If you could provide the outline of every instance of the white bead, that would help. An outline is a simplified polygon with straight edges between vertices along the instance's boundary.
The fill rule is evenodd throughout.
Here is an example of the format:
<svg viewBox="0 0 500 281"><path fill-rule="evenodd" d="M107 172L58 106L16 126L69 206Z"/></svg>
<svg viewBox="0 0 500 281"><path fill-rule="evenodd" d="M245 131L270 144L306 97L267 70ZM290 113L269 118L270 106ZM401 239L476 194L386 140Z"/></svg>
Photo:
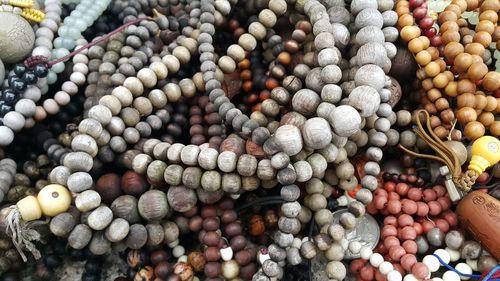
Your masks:
<svg viewBox="0 0 500 281"><path fill-rule="evenodd" d="M228 261L232 259L233 255L233 251L231 247L228 247L220 249L221 258L225 261Z"/></svg>
<svg viewBox="0 0 500 281"><path fill-rule="evenodd" d="M472 274L472 269L468 264L464 263L458 263L455 267L456 270L462 273L467 274ZM471 277L461 276L460 275L460 279L463 280L469 280L470 278Z"/></svg>
<svg viewBox="0 0 500 281"><path fill-rule="evenodd" d="M418 279L412 274L407 274L403 279L403 281L418 281Z"/></svg>
<svg viewBox="0 0 500 281"><path fill-rule="evenodd" d="M444 280L438 277L435 277L430 280L435 281L442 281Z"/></svg>
<svg viewBox="0 0 500 281"><path fill-rule="evenodd" d="M394 270L390 271L387 275L387 280L390 281L400 281L402 280L402 276L400 272L396 270Z"/></svg>
<svg viewBox="0 0 500 281"><path fill-rule="evenodd" d="M475 259L467 259L466 262L471 268L474 271L478 271L477 262L479 261Z"/></svg>
<svg viewBox="0 0 500 281"><path fill-rule="evenodd" d="M300 249L300 248L302 244L302 240L299 238L294 238L292 242L292 247L299 249Z"/></svg>
<svg viewBox="0 0 500 281"><path fill-rule="evenodd" d="M339 242L341 246L344 251L348 249L349 243L349 242L346 238L342 238Z"/></svg>
<svg viewBox="0 0 500 281"><path fill-rule="evenodd" d="M182 262L187 263L188 257L185 255L183 255L178 258L178 262Z"/></svg>
<svg viewBox="0 0 500 281"><path fill-rule="evenodd" d="M434 272L438 271L440 267L440 263L438 259L435 256L431 255L426 255L423 259L423 261L422 262L429 268L430 272Z"/></svg>
<svg viewBox="0 0 500 281"><path fill-rule="evenodd" d="M443 275L442 277L443 281L460 281L460 277L456 272L452 271L446 271Z"/></svg>
<svg viewBox="0 0 500 281"><path fill-rule="evenodd" d="M258 260L261 265L267 260L270 259L270 255L268 253L264 254L260 251L259 250L258 256Z"/></svg>
<svg viewBox="0 0 500 281"><path fill-rule="evenodd" d="M361 248L360 253L362 259L367 260L369 259L373 252L371 248L365 246Z"/></svg>
<svg viewBox="0 0 500 281"><path fill-rule="evenodd" d="M393 271L394 267L393 266L390 262L386 261L383 261L379 266L379 271L384 275L386 275L392 271Z"/></svg>
<svg viewBox="0 0 500 281"><path fill-rule="evenodd" d="M449 261L446 263L458 261L460 259L461 255L460 251L454 250L450 248L447 247L446 250L445 250L449 257Z"/></svg>
<svg viewBox="0 0 500 281"><path fill-rule="evenodd" d="M179 240L177 239L172 242L168 244L168 247L173 248L177 246L179 244Z"/></svg>
<svg viewBox="0 0 500 281"><path fill-rule="evenodd" d="M449 263L450 261L450 255L448 251L443 249L438 249L434 251L434 255L435 254L441 258L445 263Z"/></svg>
<svg viewBox="0 0 500 281"><path fill-rule="evenodd" d="M172 252L174 257L176 257L177 258L182 256L183 254L184 256L185 251L184 247L180 245L177 245L177 246L173 248Z"/></svg>
<svg viewBox="0 0 500 281"><path fill-rule="evenodd" d="M350 243L349 241L348 249L349 249L351 253L356 254L358 254L360 252L361 248L361 243L357 241L351 241Z"/></svg>
<svg viewBox="0 0 500 281"><path fill-rule="evenodd" d="M383 262L384 262L384 259L382 255L378 253L374 253L370 256L369 260L371 265L376 268Z"/></svg>

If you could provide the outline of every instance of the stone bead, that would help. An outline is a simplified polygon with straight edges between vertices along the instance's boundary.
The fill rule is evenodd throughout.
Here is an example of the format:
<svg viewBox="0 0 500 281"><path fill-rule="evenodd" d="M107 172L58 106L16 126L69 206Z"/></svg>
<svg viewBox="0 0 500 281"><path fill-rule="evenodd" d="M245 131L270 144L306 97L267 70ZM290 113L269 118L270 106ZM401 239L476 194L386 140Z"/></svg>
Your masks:
<svg viewBox="0 0 500 281"><path fill-rule="evenodd" d="M256 48L257 44L255 37L248 33L245 33L240 36L238 40L238 44L244 49L249 52L253 51Z"/></svg>
<svg viewBox="0 0 500 281"><path fill-rule="evenodd" d="M312 118L307 120L304 125L302 129L302 133L305 145L311 149L322 149L326 147L331 141L332 137L330 126L328 122L325 119L316 117L317 118Z"/></svg>
<svg viewBox="0 0 500 281"><path fill-rule="evenodd" d="M237 166L236 166L238 174L248 177L254 175L257 169L258 162L254 155L244 154L238 158Z"/></svg>
<svg viewBox="0 0 500 281"><path fill-rule="evenodd" d="M346 105L342 105L335 108L332 112L329 118L329 121L333 128L334 132L338 135L342 137L349 137L360 129L361 119L360 114L356 110L356 109L351 106Z"/></svg>
<svg viewBox="0 0 500 281"><path fill-rule="evenodd" d="M339 261L332 261L327 264L326 269L327 274L329 278L337 280L342 280L346 277L347 271L347 270L343 263Z"/></svg>
<svg viewBox="0 0 500 281"><path fill-rule="evenodd" d="M303 146L303 143L300 130L296 127L292 125L285 125L278 128L275 133L274 137L276 142L279 146L287 155L291 156L295 155L301 151Z"/></svg>
<svg viewBox="0 0 500 281"><path fill-rule="evenodd" d="M385 86L386 78L384 71L379 66L371 64L367 64L360 67L356 72L354 79L356 86L360 86L364 85L369 86L373 88L378 91L379 91Z"/></svg>
<svg viewBox="0 0 500 281"><path fill-rule="evenodd" d="M351 106L359 110L360 112L360 116L364 117L368 117L374 114L377 110L380 104L380 97L376 89L366 85L362 85L357 87L349 94L348 103Z"/></svg>

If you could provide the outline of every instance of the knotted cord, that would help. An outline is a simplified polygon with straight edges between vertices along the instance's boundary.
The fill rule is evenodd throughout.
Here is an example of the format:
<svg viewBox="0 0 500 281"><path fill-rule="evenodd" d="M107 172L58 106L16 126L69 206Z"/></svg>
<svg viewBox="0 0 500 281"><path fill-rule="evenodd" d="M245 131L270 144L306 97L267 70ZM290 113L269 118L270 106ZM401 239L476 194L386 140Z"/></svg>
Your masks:
<svg viewBox="0 0 500 281"><path fill-rule="evenodd" d="M27 258L23 251L25 249L32 253L36 260L37 259L41 258L41 253L37 249L33 242L41 241L41 235L35 230L31 228L37 224L47 223L42 221L32 222L24 222L21 218L20 212L16 206L12 206L10 211L7 217L7 223L6 232L11 236L13 244L25 263L27 260Z"/></svg>
<svg viewBox="0 0 500 281"><path fill-rule="evenodd" d="M475 171L468 170L462 177L462 171L460 163L455 153L449 148L446 145L433 131L430 122L430 114L425 110L421 109L416 112L416 122L417 128L414 128L414 132L423 140L435 151L437 155L423 154L412 151L400 144L399 147L407 153L415 157L431 159L438 161L448 166L454 182L460 189L467 192L474 183L478 176ZM424 114L426 129L424 127L421 118L421 114Z"/></svg>

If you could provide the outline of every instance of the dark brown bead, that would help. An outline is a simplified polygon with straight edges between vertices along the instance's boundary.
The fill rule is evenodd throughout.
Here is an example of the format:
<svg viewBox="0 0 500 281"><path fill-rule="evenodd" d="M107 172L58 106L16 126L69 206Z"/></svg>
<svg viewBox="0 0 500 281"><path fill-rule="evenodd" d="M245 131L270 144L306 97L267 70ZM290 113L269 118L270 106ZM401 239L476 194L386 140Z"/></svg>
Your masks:
<svg viewBox="0 0 500 281"><path fill-rule="evenodd" d="M242 235L236 235L238 236L234 236L230 241L230 245L234 252L235 251L239 251L245 248L247 244L247 239Z"/></svg>
<svg viewBox="0 0 500 281"><path fill-rule="evenodd" d="M234 208L234 200L227 198L222 200L218 203L218 207L222 210L224 211L229 210L233 210Z"/></svg>
<svg viewBox="0 0 500 281"><path fill-rule="evenodd" d="M215 207L213 206L203 206L203 208L201 210L201 217L204 219L211 217L215 217L217 215L217 211Z"/></svg>
<svg viewBox="0 0 500 281"><path fill-rule="evenodd" d="M233 237L242 233L242 227L240 223L238 222L233 222L226 226L224 230L225 234L229 237Z"/></svg>
<svg viewBox="0 0 500 281"><path fill-rule="evenodd" d="M130 250L127 256L127 263L129 267L133 268L137 268L147 264L147 256L143 251L139 250Z"/></svg>
<svg viewBox="0 0 500 281"><path fill-rule="evenodd" d="M246 250L244 250L236 252L235 257L235 259L239 265L244 266L251 262L252 258L251 254L250 252Z"/></svg>
<svg viewBox="0 0 500 281"><path fill-rule="evenodd" d="M246 280L251 280L253 276L257 271L257 267L255 263L251 263L249 264L241 267L239 276L243 279Z"/></svg>
<svg viewBox="0 0 500 281"><path fill-rule="evenodd" d="M202 228L202 224L203 220L200 216L194 216L196 217L192 217L189 221L189 227L190 231L194 232L198 232Z"/></svg>
<svg viewBox="0 0 500 281"><path fill-rule="evenodd" d="M191 115L198 115L198 116L203 114L203 112L199 106L192 106L191 108L190 106L189 113Z"/></svg>
<svg viewBox="0 0 500 281"><path fill-rule="evenodd" d="M166 261L162 261L156 265L154 270L155 276L159 278L164 279L168 277L172 270L172 268L170 264Z"/></svg>
<svg viewBox="0 0 500 281"><path fill-rule="evenodd" d="M204 272L206 276L210 278L214 278L218 277L221 273L221 264L218 262L208 262L205 267Z"/></svg>
<svg viewBox="0 0 500 281"><path fill-rule="evenodd" d="M207 134L210 136L218 136L222 134L223 130L221 125L215 124L216 125L211 125L208 129Z"/></svg>
<svg viewBox="0 0 500 281"><path fill-rule="evenodd" d="M214 262L220 260L220 252L218 247L207 247L205 250L204 254L206 261L210 262Z"/></svg>
<svg viewBox="0 0 500 281"><path fill-rule="evenodd" d="M154 250L150 255L150 260L153 265L156 265L163 261L167 261L170 255L164 250Z"/></svg>
<svg viewBox="0 0 500 281"><path fill-rule="evenodd" d="M95 189L100 195L103 202L110 203L115 199L121 195L122 195L122 191L120 186L121 184L121 178L117 174L109 173L111 174L106 174L100 177L96 183Z"/></svg>
<svg viewBox="0 0 500 281"><path fill-rule="evenodd" d="M203 237L203 244L207 245L208 246L216 246L218 245L220 240L220 236L217 232L213 231L209 231L208 233L207 231Z"/></svg>
<svg viewBox="0 0 500 281"><path fill-rule="evenodd" d="M180 280L183 281L191 280L193 277L193 270L191 266L186 263L182 262L178 262L174 267L174 272L172 272L178 276L179 276Z"/></svg>
<svg viewBox="0 0 500 281"><path fill-rule="evenodd" d="M203 222L203 229L205 229L207 231L214 231L220 228L220 220L216 217L212 217L210 218L206 218Z"/></svg>
<svg viewBox="0 0 500 281"><path fill-rule="evenodd" d="M217 124L221 124L222 122L222 121L219 114L216 112L212 112L212 113L205 115L204 119L206 120L204 121L210 125Z"/></svg>
<svg viewBox="0 0 500 281"><path fill-rule="evenodd" d="M121 182L121 187L123 191L125 194L134 195L140 195L145 192L148 188L148 184L143 175L141 175L133 171L126 171L122 177Z"/></svg>
<svg viewBox="0 0 500 281"><path fill-rule="evenodd" d="M191 137L191 143L195 145L200 145L206 142L206 139L204 135L200 134L196 134Z"/></svg>
<svg viewBox="0 0 500 281"><path fill-rule="evenodd" d="M264 219L265 227L271 229L277 228L276 227L278 222L278 216L277 216L275 211L271 209L270 209L265 212Z"/></svg>
<svg viewBox="0 0 500 281"><path fill-rule="evenodd" d="M190 264L196 272L202 272L206 264L206 261L203 254L199 251L192 251L188 256L188 264Z"/></svg>
<svg viewBox="0 0 500 281"><path fill-rule="evenodd" d="M253 214L249 220L248 231L250 235L255 236L259 236L265 233L265 228L264 221L261 215L255 214L254 216Z"/></svg>
<svg viewBox="0 0 500 281"><path fill-rule="evenodd" d="M196 135L203 134L204 130L204 128L203 126L198 124L195 124L191 126L189 130L189 133L191 136Z"/></svg>
<svg viewBox="0 0 500 281"><path fill-rule="evenodd" d="M233 210L228 210L224 212L221 217L221 220L223 224L228 224L233 222L236 221L237 217L237 213Z"/></svg>

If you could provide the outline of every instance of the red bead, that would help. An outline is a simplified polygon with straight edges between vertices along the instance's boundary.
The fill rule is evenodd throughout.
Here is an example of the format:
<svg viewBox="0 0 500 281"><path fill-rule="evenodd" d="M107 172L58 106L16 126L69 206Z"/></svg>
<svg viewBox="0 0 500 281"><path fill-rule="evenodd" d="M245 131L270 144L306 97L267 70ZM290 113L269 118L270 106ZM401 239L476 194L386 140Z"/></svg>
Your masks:
<svg viewBox="0 0 500 281"><path fill-rule="evenodd" d="M430 37L430 42L432 46L437 47L441 46L442 44L442 40L440 36L438 35L435 36L431 38Z"/></svg>
<svg viewBox="0 0 500 281"><path fill-rule="evenodd" d="M400 195L396 192L389 192L388 196L388 200L400 200Z"/></svg>
<svg viewBox="0 0 500 281"><path fill-rule="evenodd" d="M409 188L408 184L404 183L398 183L396 186L396 192L401 196L406 196L408 192Z"/></svg>
<svg viewBox="0 0 500 281"><path fill-rule="evenodd" d="M376 196L373 201L374 205L375 208L379 210L380 210L385 208L388 200L387 201L387 197L381 196Z"/></svg>
<svg viewBox="0 0 500 281"><path fill-rule="evenodd" d="M411 270L413 275L418 279L422 280L422 279L426 278L429 274L430 273L428 267L423 263L419 262L415 264L414 264Z"/></svg>
<svg viewBox="0 0 500 281"><path fill-rule="evenodd" d="M437 199L437 195L435 191L431 189L425 189L423 192L423 200L426 202L435 201Z"/></svg>
<svg viewBox="0 0 500 281"><path fill-rule="evenodd" d="M422 202L417 202L417 216L422 217L428 216L427 215L429 211L429 207L426 203Z"/></svg>
<svg viewBox="0 0 500 281"><path fill-rule="evenodd" d="M356 259L352 261L350 265L350 269L352 273L357 274L364 266L367 262L367 260L360 259Z"/></svg>
<svg viewBox="0 0 500 281"><path fill-rule="evenodd" d="M385 248L390 249L395 246L400 246L400 244L399 239L394 236L390 236L385 238L383 243Z"/></svg>
<svg viewBox="0 0 500 281"><path fill-rule="evenodd" d="M414 9L421 6L424 2L423 0L410 0L409 2L410 8Z"/></svg>
<svg viewBox="0 0 500 281"><path fill-rule="evenodd" d="M389 254L391 258L395 261L399 261L402 256L406 254L406 252L402 246L394 246L389 249Z"/></svg>
<svg viewBox="0 0 500 281"><path fill-rule="evenodd" d="M417 259L416 259L415 255L411 254L405 254L405 255L401 257L400 261L402 268L408 272L409 272L415 263L417 263Z"/></svg>
<svg viewBox="0 0 500 281"><path fill-rule="evenodd" d="M386 225L382 228L381 233L381 238L383 239L390 236L396 236L397 234L397 230L395 226L391 225Z"/></svg>
<svg viewBox="0 0 500 281"><path fill-rule="evenodd" d="M417 205L415 201L409 199L405 199L403 200L402 201L402 209L403 213L410 215L412 215L416 213L417 211Z"/></svg>
<svg viewBox="0 0 500 281"><path fill-rule="evenodd" d="M398 200L389 200L387 204L387 211L392 214L398 214L401 210L401 202Z"/></svg>
<svg viewBox="0 0 500 281"><path fill-rule="evenodd" d="M403 214L398 217L398 225L401 227L409 226L413 225L414 221L412 217L411 216L406 214Z"/></svg>
<svg viewBox="0 0 500 281"><path fill-rule="evenodd" d="M436 219L435 221L436 227L438 227L443 233L447 233L449 230L450 226L448 222L444 219Z"/></svg>
<svg viewBox="0 0 500 281"><path fill-rule="evenodd" d="M403 240L412 240L416 239L416 233L415 229L411 226L405 226L405 227L401 229L400 234L400 238Z"/></svg>
<svg viewBox="0 0 500 281"><path fill-rule="evenodd" d="M430 16L427 16L423 18L418 22L419 27L422 29L427 30L433 27L434 21Z"/></svg>
<svg viewBox="0 0 500 281"><path fill-rule="evenodd" d="M397 220L397 218L393 216L386 216L384 219L384 225L391 225L396 226L398 225Z"/></svg>
<svg viewBox="0 0 500 281"><path fill-rule="evenodd" d="M370 265L366 264L360 271L359 274L362 280L368 281L372 281L374 277L374 268Z"/></svg>
<svg viewBox="0 0 500 281"><path fill-rule="evenodd" d="M422 196L422 192L420 188L410 188L407 195L408 199L410 199L414 201L420 201Z"/></svg>
<svg viewBox="0 0 500 281"><path fill-rule="evenodd" d="M451 227L455 227L458 223L458 220L456 214L452 211L448 210L442 214L443 219L445 219Z"/></svg>
<svg viewBox="0 0 500 281"><path fill-rule="evenodd" d="M402 243L402 245L403 247L408 254L416 254L418 249L416 242L412 240L407 240Z"/></svg>
<svg viewBox="0 0 500 281"><path fill-rule="evenodd" d="M421 6L413 10L413 15L415 19L419 20L425 18L427 14L427 8Z"/></svg>
<svg viewBox="0 0 500 281"><path fill-rule="evenodd" d="M430 201L429 203L428 201L429 210L429 214L433 216L436 216L440 214L442 210L441 206L438 202L434 201Z"/></svg>
<svg viewBox="0 0 500 281"><path fill-rule="evenodd" d="M447 192L445 187L441 185L437 185L432 188L436 193L438 197L443 197L446 193Z"/></svg>

